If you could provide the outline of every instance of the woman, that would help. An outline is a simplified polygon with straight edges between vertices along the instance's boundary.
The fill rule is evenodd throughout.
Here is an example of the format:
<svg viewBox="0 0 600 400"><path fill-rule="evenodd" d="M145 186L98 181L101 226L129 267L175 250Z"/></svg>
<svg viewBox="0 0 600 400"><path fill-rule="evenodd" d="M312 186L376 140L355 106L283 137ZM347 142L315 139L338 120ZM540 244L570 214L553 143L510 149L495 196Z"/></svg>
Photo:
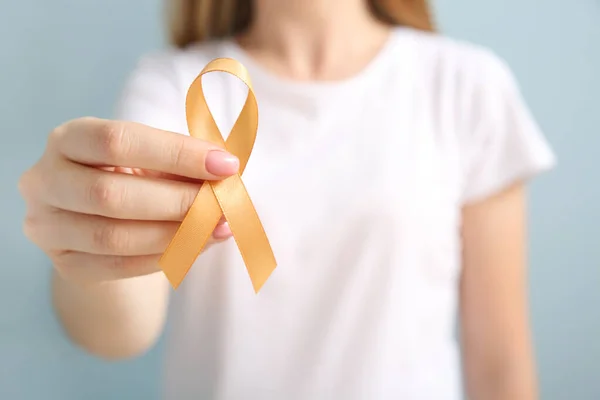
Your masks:
<svg viewBox="0 0 600 400"><path fill-rule="evenodd" d="M124 89L117 122L88 118L68 122L51 132L45 154L23 177L20 186L28 205L25 233L50 256L56 268L53 302L69 337L92 353L111 359L134 356L147 350L162 332L170 298L170 326L165 385L167 399L411 399L452 400L461 398L463 370L469 399L535 400L536 385L526 305L525 180L553 165L553 156L521 98L516 83L504 63L486 49L435 35L424 0L309 0L192 0L173 5L173 49L144 58ZM215 146L179 133L187 133L183 102L190 83L212 58L233 57L249 68L260 108L260 129L244 181L264 225L279 265L259 294L255 295L226 222L215 228L213 245L200 256L179 291L171 293L157 263L204 180L218 180L237 172L238 159ZM245 95L237 80L209 74L204 88L213 114L224 133L233 124ZM462 362L454 336L454 317L459 313Z"/></svg>

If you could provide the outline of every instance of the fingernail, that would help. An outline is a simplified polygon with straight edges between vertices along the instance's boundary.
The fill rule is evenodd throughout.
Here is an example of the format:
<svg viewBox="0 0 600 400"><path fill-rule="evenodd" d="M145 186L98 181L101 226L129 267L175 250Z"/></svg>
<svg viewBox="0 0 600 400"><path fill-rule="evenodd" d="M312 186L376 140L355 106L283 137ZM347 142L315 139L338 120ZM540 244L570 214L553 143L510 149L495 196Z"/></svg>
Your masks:
<svg viewBox="0 0 600 400"><path fill-rule="evenodd" d="M232 234L232 233L227 222L225 222L225 223L217 225L213 232L213 237L218 240L221 239L225 239L233 235Z"/></svg>
<svg viewBox="0 0 600 400"><path fill-rule="evenodd" d="M218 176L229 176L234 174L238 172L239 168L239 162L238 158L231 154L222 150L211 150L207 155L205 162L205 166L207 171L212 174Z"/></svg>

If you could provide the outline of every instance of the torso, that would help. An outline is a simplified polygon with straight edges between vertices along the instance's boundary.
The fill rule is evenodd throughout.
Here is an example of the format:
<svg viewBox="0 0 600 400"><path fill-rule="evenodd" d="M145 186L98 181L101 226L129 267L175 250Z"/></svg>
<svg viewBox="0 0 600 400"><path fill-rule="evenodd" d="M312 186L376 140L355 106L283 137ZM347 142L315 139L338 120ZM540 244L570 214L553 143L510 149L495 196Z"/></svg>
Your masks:
<svg viewBox="0 0 600 400"><path fill-rule="evenodd" d="M183 105L186 89L206 63L217 57L235 57L248 67L259 103L260 116L258 137L243 179L270 240L279 266L256 296L234 240L214 246L199 257L180 289L172 295L166 373L166 399L274 399L388 399L455 400L462 398L459 358L454 333L460 263L460 218L465 180L465 130L469 129L469 90L481 83L472 75L496 60L482 49L405 29L398 29L380 54L362 74L345 82L326 84L296 84L268 75L230 41L199 46L170 56L181 90L181 109L175 129L186 132ZM230 77L208 76L205 91L215 119L225 132L233 123L246 95L240 82Z"/></svg>

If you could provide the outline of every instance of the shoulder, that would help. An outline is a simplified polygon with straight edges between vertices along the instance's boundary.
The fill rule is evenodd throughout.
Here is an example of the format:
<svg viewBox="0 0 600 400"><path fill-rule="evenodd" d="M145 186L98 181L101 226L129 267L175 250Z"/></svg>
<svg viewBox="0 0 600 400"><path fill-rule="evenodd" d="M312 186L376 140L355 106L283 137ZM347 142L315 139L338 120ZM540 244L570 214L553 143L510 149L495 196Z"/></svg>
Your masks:
<svg viewBox="0 0 600 400"><path fill-rule="evenodd" d="M399 28L396 33L403 43L410 48L410 52L413 56L415 74L419 77L437 83L447 90L451 88L455 95L474 94L484 88L502 90L517 90L517 83L512 71L506 60L489 48L474 43L437 34L404 28Z"/></svg>
<svg viewBox="0 0 600 400"><path fill-rule="evenodd" d="M414 98L421 99L421 103L430 113L430 120L437 121L437 137L452 144L452 148L457 150L457 158L460 171L461 204L473 203L501 192L517 182L522 182L554 165L554 155L521 93L518 83L506 61L489 48L468 42L428 33L407 30L398 34L404 37L405 48L414 56L408 58L413 64L412 73L418 93Z"/></svg>
<svg viewBox="0 0 600 400"><path fill-rule="evenodd" d="M505 126L518 120L530 125L533 120L516 78L507 62L492 50L484 46L436 34L406 29L400 29L397 34L403 39L398 41L410 56L404 56L411 64L411 83L418 99L432 112L431 118L444 124L445 132L451 132L472 141L473 135L480 135L483 126ZM486 129L491 136L494 129ZM399 52L398 59L404 58Z"/></svg>

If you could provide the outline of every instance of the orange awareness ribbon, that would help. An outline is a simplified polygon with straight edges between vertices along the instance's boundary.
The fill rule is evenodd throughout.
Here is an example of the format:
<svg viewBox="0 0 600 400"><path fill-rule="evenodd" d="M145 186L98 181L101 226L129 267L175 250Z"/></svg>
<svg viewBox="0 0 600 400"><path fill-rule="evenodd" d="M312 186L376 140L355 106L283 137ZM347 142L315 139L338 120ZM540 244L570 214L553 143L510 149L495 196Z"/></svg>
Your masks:
<svg viewBox="0 0 600 400"><path fill-rule="evenodd" d="M201 72L191 85L186 97L186 115L189 132L192 137L208 141L221 147L238 157L240 162L239 173L220 181L204 181L192 205L171 242L159 261L159 265L174 288L178 287L210 238L222 215L225 216L246 266L254 289L257 294L277 265L270 245L259 218L241 178L253 148L258 126L258 107L248 72L244 66L236 60L222 58L211 61ZM225 142L207 105L202 86L202 76L215 71L226 72L240 79L248 88L248 94L244 105L226 141Z"/></svg>

